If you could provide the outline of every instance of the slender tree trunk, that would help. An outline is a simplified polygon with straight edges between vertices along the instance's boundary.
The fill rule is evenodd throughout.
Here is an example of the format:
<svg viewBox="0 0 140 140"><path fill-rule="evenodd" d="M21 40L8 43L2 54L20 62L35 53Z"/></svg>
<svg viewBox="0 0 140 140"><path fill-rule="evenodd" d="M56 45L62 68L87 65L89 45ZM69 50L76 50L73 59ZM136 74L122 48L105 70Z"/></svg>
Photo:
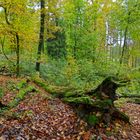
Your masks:
<svg viewBox="0 0 140 140"><path fill-rule="evenodd" d="M17 78L19 75L19 67L20 57L19 50L20 50L19 37L18 33L16 33L16 54L17 58L16 67L16 72Z"/></svg>
<svg viewBox="0 0 140 140"><path fill-rule="evenodd" d="M16 46L16 58L17 56L16 63L16 74L18 78L19 75L19 66L20 60L20 56L19 52L20 54L20 49L19 36L18 32L14 32L10 31L11 34L15 36L16 40L16 44L15 42ZM6 23L10 26L11 26L11 24L8 18L8 12L7 8L3 7L4 8L5 18ZM7 59L8 61L8 58L5 54L5 56ZM3 51L4 53L4 48ZM10 62L12 62L11 60Z"/></svg>
<svg viewBox="0 0 140 140"><path fill-rule="evenodd" d="M77 29L75 27L74 31L75 29L74 38L74 42L73 51L73 55L76 60L77 56Z"/></svg>
<svg viewBox="0 0 140 140"><path fill-rule="evenodd" d="M41 7L40 22L40 31L39 42L37 55L36 70L36 71L40 71L40 64L41 56L41 52L44 48L44 35L45 21L45 15L44 11L45 7L45 0L43 0L39 1L41 2Z"/></svg>
<svg viewBox="0 0 140 140"><path fill-rule="evenodd" d="M128 49L127 46L128 48L127 44L127 40L128 28L130 21L130 19L131 11L128 12L127 24L124 31L124 44L123 45L122 52L120 60L120 64L124 63L123 62L124 56L126 51L127 54L128 52L127 53ZM128 58L125 59L128 61Z"/></svg>
<svg viewBox="0 0 140 140"><path fill-rule="evenodd" d="M2 48L2 52L5 58L11 63L13 63L14 66L14 64L8 57L5 52L4 48L5 40L5 35L2 41L2 38L0 43Z"/></svg>
<svg viewBox="0 0 140 140"><path fill-rule="evenodd" d="M127 37L128 25L125 29L124 34L124 41L123 45L122 52L120 60L120 64L124 63L123 62L124 57L126 49L127 49L127 44L126 39L127 41Z"/></svg>

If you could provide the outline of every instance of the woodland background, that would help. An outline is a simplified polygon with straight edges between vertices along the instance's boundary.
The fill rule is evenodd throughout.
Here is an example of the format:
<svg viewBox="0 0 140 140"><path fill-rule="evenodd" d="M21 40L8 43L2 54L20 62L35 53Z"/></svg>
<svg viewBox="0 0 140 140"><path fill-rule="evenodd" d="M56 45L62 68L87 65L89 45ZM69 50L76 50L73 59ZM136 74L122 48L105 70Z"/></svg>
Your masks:
<svg viewBox="0 0 140 140"><path fill-rule="evenodd" d="M140 139L139 129L140 93L140 0L0 0L0 129L0 139L16 139L20 138L29 139L53 139L80 140L78 139L88 140L94 137L93 139L106 139L110 140L121 139ZM117 93L120 99L115 102ZM132 126L130 129L130 124L132 121ZM122 119L126 122L119 121ZM117 116L120 120L117 120Z"/></svg>

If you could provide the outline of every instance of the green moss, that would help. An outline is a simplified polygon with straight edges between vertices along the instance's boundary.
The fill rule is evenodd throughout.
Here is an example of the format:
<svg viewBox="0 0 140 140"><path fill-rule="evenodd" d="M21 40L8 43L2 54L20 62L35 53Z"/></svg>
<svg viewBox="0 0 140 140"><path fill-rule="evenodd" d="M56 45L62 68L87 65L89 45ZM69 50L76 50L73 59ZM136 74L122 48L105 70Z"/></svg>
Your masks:
<svg viewBox="0 0 140 140"><path fill-rule="evenodd" d="M22 80L16 85L16 89L20 89L26 87L27 85L27 81L24 79Z"/></svg>
<svg viewBox="0 0 140 140"><path fill-rule="evenodd" d="M14 99L15 100L13 100L7 105L11 108L17 106L19 103L21 101L25 98L26 94L35 90L35 87L31 86L26 87L28 88L22 89L21 89Z"/></svg>
<svg viewBox="0 0 140 140"><path fill-rule="evenodd" d="M88 124L93 125L93 126L99 123L99 120L97 116L95 115L89 115L88 114L87 119Z"/></svg>
<svg viewBox="0 0 140 140"><path fill-rule="evenodd" d="M63 98L63 101L71 103L76 103L77 104L81 103L82 104L91 104L92 105L94 100L92 99L88 96L85 96L81 97L75 97Z"/></svg>

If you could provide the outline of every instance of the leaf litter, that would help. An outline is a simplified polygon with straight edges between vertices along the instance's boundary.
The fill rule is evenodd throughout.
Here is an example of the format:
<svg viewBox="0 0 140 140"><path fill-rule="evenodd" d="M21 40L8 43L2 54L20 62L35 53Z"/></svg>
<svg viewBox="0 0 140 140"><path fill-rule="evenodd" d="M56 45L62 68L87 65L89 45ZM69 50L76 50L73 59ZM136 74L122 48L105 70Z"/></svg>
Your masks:
<svg viewBox="0 0 140 140"><path fill-rule="evenodd" d="M120 109L129 115L131 121L131 125L124 123L120 121L115 121L108 126L103 125L105 124L100 124L94 127L88 127L86 122L85 122L79 118L71 106L62 102L60 99L55 98L51 98L50 94L46 92L41 88L35 85L39 92L34 92L28 93L22 101L15 107L9 110L8 109L9 114L4 116L0 116L0 140L140 140L140 105L131 103L127 103L123 105ZM1 101L2 103L7 104L13 99L17 93L17 91L9 90L9 83L19 83L20 79L4 76L0 76L0 84L4 91L4 95ZM35 83L29 83L33 85Z"/></svg>

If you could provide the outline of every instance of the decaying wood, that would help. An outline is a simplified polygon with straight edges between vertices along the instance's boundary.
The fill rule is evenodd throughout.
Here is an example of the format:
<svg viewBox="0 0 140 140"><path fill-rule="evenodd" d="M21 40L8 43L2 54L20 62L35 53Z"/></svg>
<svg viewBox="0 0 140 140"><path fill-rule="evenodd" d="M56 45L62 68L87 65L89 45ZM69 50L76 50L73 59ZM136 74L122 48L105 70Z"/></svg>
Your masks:
<svg viewBox="0 0 140 140"><path fill-rule="evenodd" d="M61 94L61 99L62 97L63 101L67 102L76 107L77 112L83 112L83 113L82 117L94 114L96 116L94 117L99 117L99 120L104 122L106 123L110 123L113 119L117 119L117 118L129 123L129 117L117 109L114 104L114 101L117 100L117 96L116 91L118 87L125 86L128 81L126 80L122 81L114 77L108 77L96 88L84 93L70 94L67 97L65 96L69 94L63 94L63 98ZM98 115L99 113L100 111L100 115Z"/></svg>

